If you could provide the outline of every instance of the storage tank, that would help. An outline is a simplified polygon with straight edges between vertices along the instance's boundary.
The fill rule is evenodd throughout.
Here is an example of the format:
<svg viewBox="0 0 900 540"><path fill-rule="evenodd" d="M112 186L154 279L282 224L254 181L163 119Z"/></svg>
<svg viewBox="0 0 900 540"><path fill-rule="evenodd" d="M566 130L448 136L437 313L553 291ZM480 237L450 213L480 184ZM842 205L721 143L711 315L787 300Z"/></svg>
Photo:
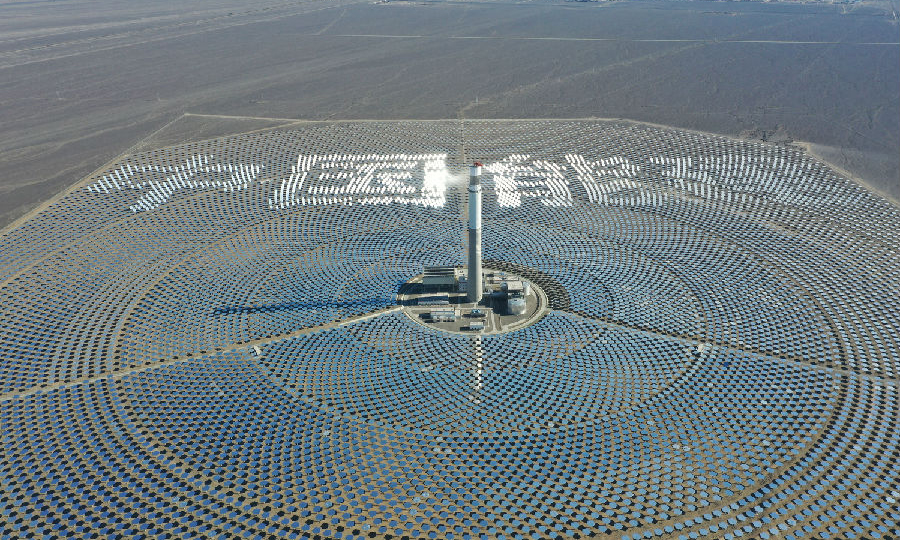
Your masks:
<svg viewBox="0 0 900 540"><path fill-rule="evenodd" d="M507 301L507 307L510 314L515 315L524 315L526 312L526 301L524 297L510 297Z"/></svg>

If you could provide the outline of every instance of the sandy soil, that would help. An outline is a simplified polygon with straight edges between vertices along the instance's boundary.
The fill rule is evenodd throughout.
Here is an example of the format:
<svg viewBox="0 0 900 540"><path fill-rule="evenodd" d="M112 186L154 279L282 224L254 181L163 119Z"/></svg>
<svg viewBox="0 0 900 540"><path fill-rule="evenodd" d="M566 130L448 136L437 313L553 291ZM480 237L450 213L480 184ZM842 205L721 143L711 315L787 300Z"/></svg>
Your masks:
<svg viewBox="0 0 900 540"><path fill-rule="evenodd" d="M436 118L617 117L738 136L746 135L808 141L821 157L881 192L896 197L900 189L900 43L895 15L883 8L719 2L509 3L502 2L352 3L340 0L242 3L234 1L145 2L132 6L105 0L89 2L59 1L50 9L39 3L15 2L0 7L0 227L125 151L229 133L227 122L207 120L160 130L186 113L274 118L336 119L343 118ZM257 128L272 125L260 119Z"/></svg>

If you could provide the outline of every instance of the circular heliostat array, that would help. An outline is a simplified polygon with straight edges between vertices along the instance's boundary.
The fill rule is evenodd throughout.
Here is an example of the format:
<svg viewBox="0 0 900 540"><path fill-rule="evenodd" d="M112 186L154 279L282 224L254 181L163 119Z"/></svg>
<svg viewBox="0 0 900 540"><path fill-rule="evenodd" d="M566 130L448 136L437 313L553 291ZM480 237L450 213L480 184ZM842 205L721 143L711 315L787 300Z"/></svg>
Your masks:
<svg viewBox="0 0 900 540"><path fill-rule="evenodd" d="M900 536L900 456L897 385L900 374L900 210L795 149L641 125L596 121L316 122L127 155L6 232L0 239L0 438L0 530L3 538L618 538L890 538ZM397 289L428 265L464 265L466 168L475 159L484 163L484 266L507 271L537 284L549 304L537 322L507 333L466 335L420 325L399 310Z"/></svg>

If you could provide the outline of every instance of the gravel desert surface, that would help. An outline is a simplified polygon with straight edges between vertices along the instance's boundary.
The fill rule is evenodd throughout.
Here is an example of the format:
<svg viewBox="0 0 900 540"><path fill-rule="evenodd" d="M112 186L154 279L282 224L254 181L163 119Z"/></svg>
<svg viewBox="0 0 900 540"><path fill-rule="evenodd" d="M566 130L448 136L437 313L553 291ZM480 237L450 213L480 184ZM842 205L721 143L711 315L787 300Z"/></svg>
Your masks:
<svg viewBox="0 0 900 540"><path fill-rule="evenodd" d="M311 119L570 118L620 118L771 141L802 141L821 158L885 195L900 197L900 69L900 44L895 7L888 3L850 5L680 1L566 2L351 2L340 0L288 2L121 2L117 1L0 2L0 226L8 223L121 154L136 149L167 124L181 122L175 142L228 132L228 117ZM259 127L278 123L260 119Z"/></svg>

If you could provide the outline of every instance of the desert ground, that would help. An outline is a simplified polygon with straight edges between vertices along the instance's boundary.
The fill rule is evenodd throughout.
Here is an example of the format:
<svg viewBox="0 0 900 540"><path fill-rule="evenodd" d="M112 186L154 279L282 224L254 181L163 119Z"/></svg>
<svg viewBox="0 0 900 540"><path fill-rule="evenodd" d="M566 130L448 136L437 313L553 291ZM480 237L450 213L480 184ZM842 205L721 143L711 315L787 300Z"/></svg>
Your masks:
<svg viewBox="0 0 900 540"><path fill-rule="evenodd" d="M896 3L852 4L679 1L563 2L357 2L338 0L290 2L122 2L65 0L50 2L1 2L0 11L0 225L7 224L122 153L147 146L230 132L230 117L243 117L239 128L275 126L282 119L621 118L723 134L799 144L847 174L895 200L900 196L900 49Z"/></svg>

